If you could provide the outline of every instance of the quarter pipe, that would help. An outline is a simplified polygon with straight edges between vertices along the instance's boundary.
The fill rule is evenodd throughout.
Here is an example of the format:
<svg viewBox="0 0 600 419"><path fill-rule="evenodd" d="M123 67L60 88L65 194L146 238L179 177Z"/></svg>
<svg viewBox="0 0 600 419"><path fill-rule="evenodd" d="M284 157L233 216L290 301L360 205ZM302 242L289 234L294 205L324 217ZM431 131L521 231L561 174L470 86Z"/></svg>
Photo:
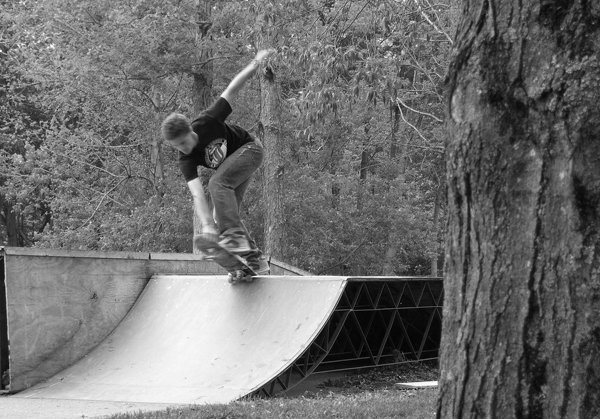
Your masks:
<svg viewBox="0 0 600 419"><path fill-rule="evenodd" d="M270 396L289 390L311 374L389 365L437 358L441 331L442 282L440 278L412 277L351 277L311 276L285 266L271 265L277 275L259 278L255 283L231 286L217 266L188 255L80 252L14 248L0 248L0 391L10 398L134 403L185 404L224 403L249 395Z"/></svg>
<svg viewBox="0 0 600 419"><path fill-rule="evenodd" d="M333 311L343 291L346 279L338 277L264 277L251 284L229 285L222 276L158 275L153 277L132 309L114 331L96 348L79 362L48 380L20 393L18 397L173 403L222 403L237 399L258 389L281 372L310 345Z"/></svg>

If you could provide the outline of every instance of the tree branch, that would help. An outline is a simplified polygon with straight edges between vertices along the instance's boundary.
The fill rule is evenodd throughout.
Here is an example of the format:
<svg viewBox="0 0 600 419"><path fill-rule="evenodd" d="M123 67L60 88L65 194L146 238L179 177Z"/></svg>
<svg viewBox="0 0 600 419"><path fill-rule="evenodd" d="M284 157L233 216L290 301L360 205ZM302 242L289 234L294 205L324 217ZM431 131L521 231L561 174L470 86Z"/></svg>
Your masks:
<svg viewBox="0 0 600 419"><path fill-rule="evenodd" d="M113 187L104 193L98 204L95 208L91 215L78 227L75 229L79 229L85 226L95 215L104 201L110 193L117 189L127 178L123 178Z"/></svg>
<svg viewBox="0 0 600 419"><path fill-rule="evenodd" d="M454 44L452 38L445 32L440 29L429 17L425 12L422 7L418 0L413 0L417 7L420 13L424 18L438 33L443 34L450 43L452 45Z"/></svg>
<svg viewBox="0 0 600 419"><path fill-rule="evenodd" d="M334 268L342 265L349 260L352 256L357 251L366 243L369 238L370 237L366 237L363 241L356 246L345 258L338 263L329 267L326 268L320 271L317 275L320 275L324 273L329 271Z"/></svg>
<svg viewBox="0 0 600 419"><path fill-rule="evenodd" d="M403 113L401 104L397 98L397 103L398 107L402 120L414 130L425 142L430 143L431 143L420 131L418 128L409 122L408 122Z"/></svg>
<svg viewBox="0 0 600 419"><path fill-rule="evenodd" d="M107 174L114 177L119 178L125 179L126 177L112 173L107 170L94 165L84 161L79 160L65 154L56 152L57 151L52 150L51 152L58 156L66 158L80 164L88 166L94 168Z"/></svg>
<svg viewBox="0 0 600 419"><path fill-rule="evenodd" d="M445 122L432 114L414 109L404 103L400 98L396 98L397 103L398 103L404 107L418 114L424 115L429 117L440 123L441 123Z"/></svg>

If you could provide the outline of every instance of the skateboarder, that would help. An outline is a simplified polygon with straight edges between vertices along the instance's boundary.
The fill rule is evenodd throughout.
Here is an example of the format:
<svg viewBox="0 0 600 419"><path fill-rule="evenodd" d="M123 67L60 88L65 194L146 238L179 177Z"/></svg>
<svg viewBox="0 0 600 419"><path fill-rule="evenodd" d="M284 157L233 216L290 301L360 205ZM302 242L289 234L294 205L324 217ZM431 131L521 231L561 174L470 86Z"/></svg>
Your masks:
<svg viewBox="0 0 600 419"><path fill-rule="evenodd" d="M232 111L236 96L247 80L257 71L258 67L274 50L259 50L254 59L233 78L223 93L214 103L191 122L183 114L173 113L164 120L161 127L163 136L168 143L179 151L179 166L193 198L195 210L202 224L202 235L215 241L231 252L245 257L258 275L269 274L269 267L260 250L249 234L240 218L239 212L244 194L249 184L252 175L259 167L263 158L262 144L241 127L224 122ZM197 171L199 165L215 170L207 184L214 209L210 207Z"/></svg>

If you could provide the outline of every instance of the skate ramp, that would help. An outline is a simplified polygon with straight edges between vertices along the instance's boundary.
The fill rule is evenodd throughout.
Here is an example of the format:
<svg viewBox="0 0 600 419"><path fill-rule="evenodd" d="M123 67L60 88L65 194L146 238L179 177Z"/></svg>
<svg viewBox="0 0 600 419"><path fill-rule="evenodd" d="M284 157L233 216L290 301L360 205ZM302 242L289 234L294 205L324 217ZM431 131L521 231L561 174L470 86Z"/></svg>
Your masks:
<svg viewBox="0 0 600 419"><path fill-rule="evenodd" d="M192 275L223 275L227 272L213 262L202 260L192 254L109 252L0 247L0 394L13 393L24 390L53 376L74 364L106 339L131 309L154 274ZM303 273L271 259L271 268L274 275L302 275Z"/></svg>
<svg viewBox="0 0 600 419"><path fill-rule="evenodd" d="M131 310L113 332L98 346L80 361L48 380L20 393L18 397L184 404L193 403L226 403L256 391L287 368L308 348L329 319L340 299L347 281L346 277L263 277L251 284L229 285L223 276L154 275Z"/></svg>

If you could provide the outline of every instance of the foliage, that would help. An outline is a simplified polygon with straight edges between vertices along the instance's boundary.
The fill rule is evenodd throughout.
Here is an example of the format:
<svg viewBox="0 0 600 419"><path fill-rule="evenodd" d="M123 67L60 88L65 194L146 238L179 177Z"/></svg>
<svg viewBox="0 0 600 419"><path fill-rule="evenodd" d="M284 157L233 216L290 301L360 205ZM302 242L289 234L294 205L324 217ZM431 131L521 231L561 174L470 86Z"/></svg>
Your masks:
<svg viewBox="0 0 600 419"><path fill-rule="evenodd" d="M175 152L162 146L158 128L163 117L172 110L192 114L194 78L207 68L206 50L214 67L213 96L217 96L255 49L260 31L267 24L279 54L269 62L283 87L283 135L288 143L286 173L286 261L317 273L382 274L385 255L394 250L387 259L393 273L429 274L429 259L438 257L443 218L432 217L443 183L443 124L442 85L450 44L447 34L453 22L451 7L420 0L401 2L379 1L358 2L310 0L267 3L256 1L225 1L211 8L210 22L198 21L198 8L212 3L187 0L90 1L52 0L10 3L1 9L2 54L0 154L1 242L12 244L108 250L190 251L191 200L177 168ZM258 125L258 82L251 81L237 102L231 120L255 133ZM262 231L261 173L249 189L244 216L260 244ZM18 215L21 241L9 236L7 212ZM208 37L199 36L199 31L208 28Z"/></svg>
<svg viewBox="0 0 600 419"><path fill-rule="evenodd" d="M31 244L31 236L29 232L43 229L49 219L48 208L43 198L47 192L47 181L40 172L33 173L30 167L26 167L23 157L27 150L40 144L40 132L46 116L39 108L32 97L40 88L25 77L18 67L19 62L23 61L28 53L45 48L45 42L21 35L9 16L10 6L6 5L0 12L0 105L0 237L5 237L18 246ZM14 188L17 183L20 187Z"/></svg>

